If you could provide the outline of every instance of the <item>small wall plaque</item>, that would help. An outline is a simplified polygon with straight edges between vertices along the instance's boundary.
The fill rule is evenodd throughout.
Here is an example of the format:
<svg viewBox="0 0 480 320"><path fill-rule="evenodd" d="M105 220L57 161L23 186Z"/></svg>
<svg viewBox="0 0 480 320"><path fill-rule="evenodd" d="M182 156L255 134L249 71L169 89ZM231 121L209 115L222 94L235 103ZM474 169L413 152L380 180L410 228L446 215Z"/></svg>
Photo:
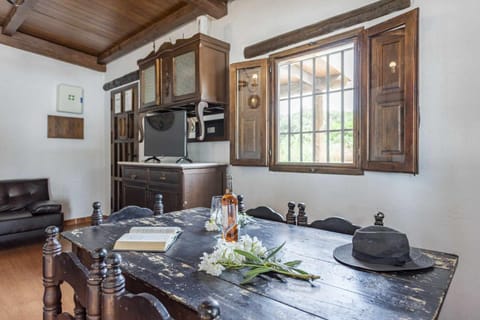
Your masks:
<svg viewBox="0 0 480 320"><path fill-rule="evenodd" d="M65 85L67 84L60 84L57 88L57 111L62 112L75 113L79 114L83 113L83 88L75 86Z"/></svg>
<svg viewBox="0 0 480 320"><path fill-rule="evenodd" d="M65 117L48 115L48 138L57 138L80 139L84 139L84 119L82 118Z"/></svg>

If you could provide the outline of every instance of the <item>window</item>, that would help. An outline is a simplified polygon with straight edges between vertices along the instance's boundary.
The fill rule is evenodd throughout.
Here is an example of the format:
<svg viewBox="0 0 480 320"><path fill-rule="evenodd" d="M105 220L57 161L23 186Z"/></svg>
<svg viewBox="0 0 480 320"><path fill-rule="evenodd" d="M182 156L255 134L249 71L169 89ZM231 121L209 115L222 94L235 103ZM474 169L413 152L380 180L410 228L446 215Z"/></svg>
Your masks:
<svg viewBox="0 0 480 320"><path fill-rule="evenodd" d="M360 173L358 157L358 121L359 61L358 32L323 40L319 43L305 46L272 56L274 69L273 138L273 162L271 166L272 170L292 171L346 173Z"/></svg>

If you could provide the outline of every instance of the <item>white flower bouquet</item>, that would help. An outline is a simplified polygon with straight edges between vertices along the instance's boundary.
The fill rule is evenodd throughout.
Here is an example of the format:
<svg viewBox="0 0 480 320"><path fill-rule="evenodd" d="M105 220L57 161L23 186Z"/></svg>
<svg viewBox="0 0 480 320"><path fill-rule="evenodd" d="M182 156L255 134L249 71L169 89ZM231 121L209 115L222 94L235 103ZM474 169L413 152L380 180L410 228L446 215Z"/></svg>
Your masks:
<svg viewBox="0 0 480 320"><path fill-rule="evenodd" d="M225 269L245 269L244 279L241 284L249 283L257 276L268 273L275 273L303 280L312 281L319 278L319 276L311 274L297 268L301 263L300 259L282 263L276 256L286 243L271 249L266 249L256 237L251 238L249 235L243 235L237 243L229 243L222 240L218 241L212 253L204 253L200 259L199 270L218 277Z"/></svg>

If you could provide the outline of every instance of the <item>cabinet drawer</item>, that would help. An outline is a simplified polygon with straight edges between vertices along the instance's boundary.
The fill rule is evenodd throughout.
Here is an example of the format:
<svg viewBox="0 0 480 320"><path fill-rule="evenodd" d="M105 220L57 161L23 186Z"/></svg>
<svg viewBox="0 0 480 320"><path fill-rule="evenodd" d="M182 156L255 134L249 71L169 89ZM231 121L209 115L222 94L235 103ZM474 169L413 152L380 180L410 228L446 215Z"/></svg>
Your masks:
<svg viewBox="0 0 480 320"><path fill-rule="evenodd" d="M146 181L147 179L147 171L146 169L132 168L128 167L124 167L123 170L123 175L122 177L126 179L135 180Z"/></svg>
<svg viewBox="0 0 480 320"><path fill-rule="evenodd" d="M162 184L179 184L180 182L180 173L175 171L171 171L161 170L151 169L150 172L150 183L155 184L161 183Z"/></svg>

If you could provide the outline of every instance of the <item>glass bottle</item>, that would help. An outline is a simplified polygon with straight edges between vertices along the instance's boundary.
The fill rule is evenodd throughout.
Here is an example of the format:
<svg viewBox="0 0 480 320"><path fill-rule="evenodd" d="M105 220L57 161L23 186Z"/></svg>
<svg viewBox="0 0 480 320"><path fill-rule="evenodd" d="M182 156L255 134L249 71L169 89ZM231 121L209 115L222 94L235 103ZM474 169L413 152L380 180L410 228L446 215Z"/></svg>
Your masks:
<svg viewBox="0 0 480 320"><path fill-rule="evenodd" d="M238 215L238 200L236 196L232 191L232 177L227 175L227 186L226 191L222 198L222 214L223 232L222 232L224 240L228 242L234 242L238 241L238 223L237 219Z"/></svg>

